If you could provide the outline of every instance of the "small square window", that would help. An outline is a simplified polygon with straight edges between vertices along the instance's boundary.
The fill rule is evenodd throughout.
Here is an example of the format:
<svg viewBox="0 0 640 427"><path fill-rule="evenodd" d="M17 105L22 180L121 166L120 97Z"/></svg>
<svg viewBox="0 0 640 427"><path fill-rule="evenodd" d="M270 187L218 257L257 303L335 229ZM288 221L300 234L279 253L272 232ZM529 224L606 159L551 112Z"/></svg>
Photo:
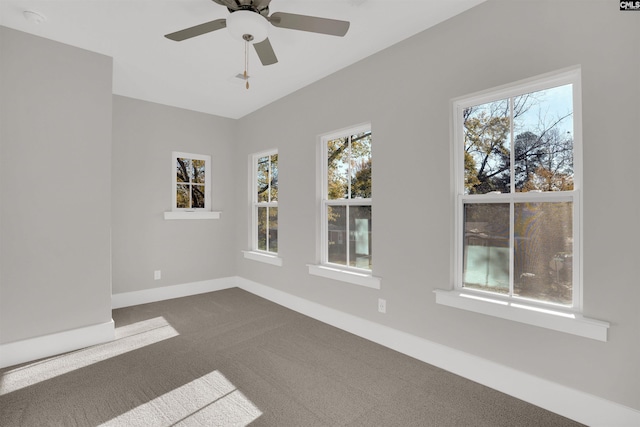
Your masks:
<svg viewBox="0 0 640 427"><path fill-rule="evenodd" d="M174 152L172 156L173 195L172 200L172 211L206 211L211 210L211 191L210 187L211 179L211 172L210 167L211 161L211 157L207 155Z"/></svg>

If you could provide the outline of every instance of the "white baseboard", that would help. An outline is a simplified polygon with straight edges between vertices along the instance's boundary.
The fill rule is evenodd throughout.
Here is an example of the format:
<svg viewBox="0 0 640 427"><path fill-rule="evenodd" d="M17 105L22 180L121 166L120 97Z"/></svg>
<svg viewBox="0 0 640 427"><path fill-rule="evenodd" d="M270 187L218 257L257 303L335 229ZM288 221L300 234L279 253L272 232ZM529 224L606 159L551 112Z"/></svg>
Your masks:
<svg viewBox="0 0 640 427"><path fill-rule="evenodd" d="M112 295L112 308L114 309L154 302L193 295L210 292L236 287L236 276L182 284L155 288L145 290L122 293Z"/></svg>
<svg viewBox="0 0 640 427"><path fill-rule="evenodd" d="M236 281L237 287L313 318L461 376L579 422L596 427L640 427L640 412L629 407L540 378L452 348L448 347L318 304L237 276Z"/></svg>
<svg viewBox="0 0 640 427"><path fill-rule="evenodd" d="M115 334L114 322L113 320L104 323L61 332L0 345L0 368L6 367L83 348L107 342L114 340Z"/></svg>

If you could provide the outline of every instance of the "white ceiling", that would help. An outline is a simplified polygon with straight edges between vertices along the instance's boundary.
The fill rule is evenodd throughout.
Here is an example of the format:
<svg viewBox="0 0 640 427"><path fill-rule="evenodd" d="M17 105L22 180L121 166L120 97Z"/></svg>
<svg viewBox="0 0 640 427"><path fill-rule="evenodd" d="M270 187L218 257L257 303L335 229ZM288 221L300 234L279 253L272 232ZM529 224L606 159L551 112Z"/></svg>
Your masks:
<svg viewBox="0 0 640 427"><path fill-rule="evenodd" d="M330 74L430 27L484 1L480 0L272 0L269 13L284 12L350 21L352 25L344 38L271 27L268 36L279 61L274 65L262 66L254 50L250 50L249 62L250 90L245 89L243 81L234 77L244 71L244 44L232 38L225 29L179 42L168 40L162 35L216 19L227 17L229 13L226 8L210 0L0 0L0 25L8 27L113 57L113 90L116 94L231 118L239 118ZM24 10L35 11L47 18L45 22L37 23L25 19Z"/></svg>

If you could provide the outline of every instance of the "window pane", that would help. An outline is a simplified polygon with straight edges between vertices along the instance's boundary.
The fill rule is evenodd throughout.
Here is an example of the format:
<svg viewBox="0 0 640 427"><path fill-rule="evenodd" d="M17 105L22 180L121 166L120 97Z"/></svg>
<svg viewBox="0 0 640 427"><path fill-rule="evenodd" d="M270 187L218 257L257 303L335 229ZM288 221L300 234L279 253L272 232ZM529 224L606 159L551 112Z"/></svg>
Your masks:
<svg viewBox="0 0 640 427"><path fill-rule="evenodd" d="M351 151L351 198L371 198L371 172L372 168L371 147L371 132L367 132L361 134L352 136Z"/></svg>
<svg viewBox="0 0 640 427"><path fill-rule="evenodd" d="M509 293L509 204L504 202L499 204L468 204L464 206L463 277L463 287L479 289L501 293Z"/></svg>
<svg viewBox="0 0 640 427"><path fill-rule="evenodd" d="M277 252L278 248L278 208L276 207L268 207L269 225L269 252Z"/></svg>
<svg viewBox="0 0 640 427"><path fill-rule="evenodd" d="M465 194L484 194L497 191L503 193L510 193L510 116L508 99L466 108L463 113L464 127L464 140Z"/></svg>
<svg viewBox="0 0 640 427"><path fill-rule="evenodd" d="M270 201L278 201L278 154L275 154L270 157L271 161L271 171L270 194Z"/></svg>
<svg viewBox="0 0 640 427"><path fill-rule="evenodd" d="M558 87L514 97L514 135L515 183L516 191L564 191L573 189L573 103L572 84Z"/></svg>
<svg viewBox="0 0 640 427"><path fill-rule="evenodd" d="M347 231L347 210L346 206L328 206L327 208L328 228L327 226L328 234L328 262L337 264L346 265L347 249L348 240Z"/></svg>
<svg viewBox="0 0 640 427"><path fill-rule="evenodd" d="M177 182L190 182L191 160L186 158L177 158L176 167L176 178Z"/></svg>
<svg viewBox="0 0 640 427"><path fill-rule="evenodd" d="M349 247L349 266L367 269L372 269L371 244L371 232L372 228L371 219L371 206L349 206L349 228L350 232Z"/></svg>
<svg viewBox="0 0 640 427"><path fill-rule="evenodd" d="M568 202L547 203L515 203L515 213L514 235L515 239L514 276L514 294L523 297L549 302L564 304L572 304L572 266L573 244L572 203Z"/></svg>
<svg viewBox="0 0 640 427"><path fill-rule="evenodd" d="M269 202L268 198L269 196L268 191L269 187L268 183L269 171L269 157L265 156L258 159L257 164L257 202Z"/></svg>
<svg viewBox="0 0 640 427"><path fill-rule="evenodd" d="M189 186L188 184L177 184L176 201L176 208L190 208Z"/></svg>
<svg viewBox="0 0 640 427"><path fill-rule="evenodd" d="M266 251L267 249L267 207L258 207L257 216L258 223L257 224L257 231L258 249Z"/></svg>
<svg viewBox="0 0 640 427"><path fill-rule="evenodd" d="M205 189L205 185L192 185L192 195L191 199L192 203L191 208L205 208L205 195L204 193Z"/></svg>
<svg viewBox="0 0 640 427"><path fill-rule="evenodd" d="M192 165L192 182L196 183L200 183L205 184L205 160L195 160L195 159L191 161Z"/></svg>
<svg viewBox="0 0 640 427"><path fill-rule="evenodd" d="M348 163L349 157L348 138L341 138L328 141L327 146L327 158L328 162L327 167L327 181L328 199L342 199L348 197Z"/></svg>

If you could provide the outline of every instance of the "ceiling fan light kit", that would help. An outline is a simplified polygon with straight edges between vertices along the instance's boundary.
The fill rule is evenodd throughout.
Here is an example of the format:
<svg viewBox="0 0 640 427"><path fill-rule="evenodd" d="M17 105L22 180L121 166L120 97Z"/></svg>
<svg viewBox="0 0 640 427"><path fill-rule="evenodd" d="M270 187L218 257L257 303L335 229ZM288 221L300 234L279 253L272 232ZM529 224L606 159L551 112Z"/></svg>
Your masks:
<svg viewBox="0 0 640 427"><path fill-rule="evenodd" d="M241 10L231 13L230 15L226 20L226 25L228 30L233 37L238 40L245 41L251 44L263 42L267 37L268 33L268 22L265 17L257 13L247 10Z"/></svg>

